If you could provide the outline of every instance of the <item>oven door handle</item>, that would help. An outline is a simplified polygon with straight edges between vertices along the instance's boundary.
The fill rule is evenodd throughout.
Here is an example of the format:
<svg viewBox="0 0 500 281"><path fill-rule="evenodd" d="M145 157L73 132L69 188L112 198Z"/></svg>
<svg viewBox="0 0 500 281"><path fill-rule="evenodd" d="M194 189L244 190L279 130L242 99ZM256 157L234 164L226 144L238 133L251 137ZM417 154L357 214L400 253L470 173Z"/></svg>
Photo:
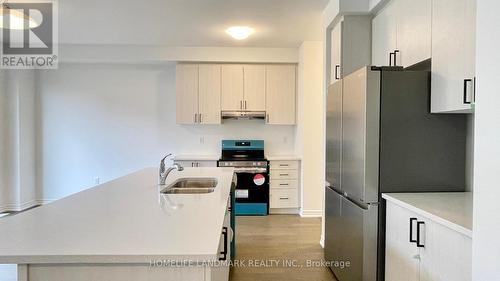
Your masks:
<svg viewBox="0 0 500 281"><path fill-rule="evenodd" d="M251 168L241 167L237 167L233 170L237 173L265 173L267 172L267 168Z"/></svg>

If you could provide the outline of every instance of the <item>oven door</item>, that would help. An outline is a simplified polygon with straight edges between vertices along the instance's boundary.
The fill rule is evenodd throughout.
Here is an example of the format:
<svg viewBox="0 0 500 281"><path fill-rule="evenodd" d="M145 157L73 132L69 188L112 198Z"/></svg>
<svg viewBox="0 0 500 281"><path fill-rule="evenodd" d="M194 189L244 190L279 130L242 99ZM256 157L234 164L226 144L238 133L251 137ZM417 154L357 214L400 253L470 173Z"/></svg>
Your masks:
<svg viewBox="0 0 500 281"><path fill-rule="evenodd" d="M266 168L234 168L237 176L237 185L235 191L236 211L236 215L268 215L269 197L269 176Z"/></svg>

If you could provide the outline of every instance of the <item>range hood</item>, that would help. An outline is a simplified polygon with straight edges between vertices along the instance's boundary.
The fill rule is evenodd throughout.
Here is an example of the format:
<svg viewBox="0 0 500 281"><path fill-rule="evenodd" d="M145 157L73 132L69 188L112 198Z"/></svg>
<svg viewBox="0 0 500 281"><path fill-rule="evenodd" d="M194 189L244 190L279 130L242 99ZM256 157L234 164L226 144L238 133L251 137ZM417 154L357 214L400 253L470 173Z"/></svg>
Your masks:
<svg viewBox="0 0 500 281"><path fill-rule="evenodd" d="M266 116L266 112L264 111L222 111L221 114L222 119L243 120L265 120Z"/></svg>

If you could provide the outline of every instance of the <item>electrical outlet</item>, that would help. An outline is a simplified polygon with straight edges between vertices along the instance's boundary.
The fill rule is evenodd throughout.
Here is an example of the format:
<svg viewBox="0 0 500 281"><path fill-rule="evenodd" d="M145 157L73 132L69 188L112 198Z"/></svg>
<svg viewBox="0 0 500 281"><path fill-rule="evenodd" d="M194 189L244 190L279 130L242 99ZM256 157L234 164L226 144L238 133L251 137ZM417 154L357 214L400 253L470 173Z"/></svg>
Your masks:
<svg viewBox="0 0 500 281"><path fill-rule="evenodd" d="M100 183L100 177L95 177L94 179L94 183L95 185L99 185Z"/></svg>

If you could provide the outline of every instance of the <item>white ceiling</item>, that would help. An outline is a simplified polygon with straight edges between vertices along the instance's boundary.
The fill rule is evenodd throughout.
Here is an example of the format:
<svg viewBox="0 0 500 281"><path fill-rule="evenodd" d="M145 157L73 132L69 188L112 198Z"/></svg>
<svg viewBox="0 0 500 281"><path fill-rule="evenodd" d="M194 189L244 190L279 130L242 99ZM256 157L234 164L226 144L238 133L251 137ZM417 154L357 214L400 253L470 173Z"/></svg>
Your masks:
<svg viewBox="0 0 500 281"><path fill-rule="evenodd" d="M180 46L233 46L256 47L298 47L303 40L321 40L321 13L329 0L144 0L140 1L124 0L59 0L59 44L114 44ZM237 41L229 37L223 30L232 25L249 25L257 30L248 40Z"/></svg>

